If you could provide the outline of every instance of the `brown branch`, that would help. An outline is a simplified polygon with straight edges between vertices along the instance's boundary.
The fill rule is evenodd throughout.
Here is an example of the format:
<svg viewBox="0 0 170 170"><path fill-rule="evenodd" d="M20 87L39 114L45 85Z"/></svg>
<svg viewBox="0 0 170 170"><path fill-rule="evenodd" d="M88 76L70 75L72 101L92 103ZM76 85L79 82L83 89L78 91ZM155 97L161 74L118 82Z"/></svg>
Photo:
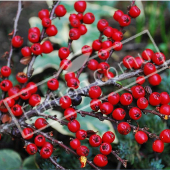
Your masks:
<svg viewBox="0 0 170 170"><path fill-rule="evenodd" d="M65 168L60 165L56 162L54 158L50 157L49 159L56 168L56 170L61 169L61 170L65 170Z"/></svg>

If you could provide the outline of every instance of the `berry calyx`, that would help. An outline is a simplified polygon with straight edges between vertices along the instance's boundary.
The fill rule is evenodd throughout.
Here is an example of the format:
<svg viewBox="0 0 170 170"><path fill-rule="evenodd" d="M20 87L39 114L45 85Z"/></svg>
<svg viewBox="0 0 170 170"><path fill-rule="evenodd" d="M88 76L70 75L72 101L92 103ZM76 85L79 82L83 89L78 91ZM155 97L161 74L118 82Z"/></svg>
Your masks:
<svg viewBox="0 0 170 170"><path fill-rule="evenodd" d="M99 98L102 92L100 87L98 86L92 86L94 87L90 87L89 92L89 94L90 98L95 99Z"/></svg>
<svg viewBox="0 0 170 170"><path fill-rule="evenodd" d="M107 155L111 153L112 149L112 146L108 143L102 143L100 146L100 151L103 155Z"/></svg>
<svg viewBox="0 0 170 170"><path fill-rule="evenodd" d="M35 94L31 95L31 97L29 99L29 104L33 107L39 105L41 101L41 98L39 94Z"/></svg>
<svg viewBox="0 0 170 170"><path fill-rule="evenodd" d="M19 36L16 36L12 38L12 46L16 48L20 48L23 44L23 38Z"/></svg>
<svg viewBox="0 0 170 170"><path fill-rule="evenodd" d="M83 139L87 138L87 132L86 131L82 129L83 130L78 130L76 133L76 138L80 140L85 140Z"/></svg>
<svg viewBox="0 0 170 170"><path fill-rule="evenodd" d="M22 135L24 139L28 140L32 138L33 136L33 130L30 128L24 128L22 132Z"/></svg>
<svg viewBox="0 0 170 170"><path fill-rule="evenodd" d="M75 109L71 108L67 108L64 112L64 116L66 120L67 119L69 121L73 120L77 118L77 114Z"/></svg>
<svg viewBox="0 0 170 170"><path fill-rule="evenodd" d="M91 135L89 139L89 142L92 147L96 147L100 146L100 145L102 142L102 140L100 136L95 134L93 135Z"/></svg>
<svg viewBox="0 0 170 170"><path fill-rule="evenodd" d="M115 109L112 113L112 117L116 120L123 120L125 118L126 114L125 110L121 108L119 108Z"/></svg>
<svg viewBox="0 0 170 170"><path fill-rule="evenodd" d="M81 145L83 146L79 146L76 150L76 153L80 156L86 156L87 157L89 153L89 149L85 146Z"/></svg>
<svg viewBox="0 0 170 170"><path fill-rule="evenodd" d="M108 160L106 156L101 154L99 154L95 156L93 160L94 164L99 167L103 167L107 165L108 164Z"/></svg>
<svg viewBox="0 0 170 170"><path fill-rule="evenodd" d="M43 147L46 142L46 140L44 136L42 135L37 135L34 140L35 145L39 147Z"/></svg>
<svg viewBox="0 0 170 170"><path fill-rule="evenodd" d="M53 150L50 148L45 146L41 148L43 149L40 150L40 156L44 159L48 159L52 154Z"/></svg>
<svg viewBox="0 0 170 170"><path fill-rule="evenodd" d="M57 80L54 78L53 78L47 82L47 85L50 90L54 91L58 89L59 88L59 84L58 80Z"/></svg>
<svg viewBox="0 0 170 170"><path fill-rule="evenodd" d="M108 131L104 133L102 137L102 141L106 143L112 143L115 139L115 134L112 132L110 131Z"/></svg>
<svg viewBox="0 0 170 170"><path fill-rule="evenodd" d="M18 104L14 105L11 109L11 110L14 116L18 116L17 117L22 115L23 114L22 107Z"/></svg>
<svg viewBox="0 0 170 170"><path fill-rule="evenodd" d="M129 93L125 93L121 95L120 100L121 104L127 106L125 105L130 105L132 103L133 99L132 95Z"/></svg>
<svg viewBox="0 0 170 170"><path fill-rule="evenodd" d="M11 73L11 68L7 66L3 66L1 69L1 75L4 77L9 77Z"/></svg>
<svg viewBox="0 0 170 170"><path fill-rule="evenodd" d="M129 124L130 123L124 122L122 122L118 124L117 129L120 134L125 135L129 134L131 130L131 128Z"/></svg>
<svg viewBox="0 0 170 170"><path fill-rule="evenodd" d="M37 146L34 144L29 144L26 146L26 150L29 155L33 155L37 153Z"/></svg>
<svg viewBox="0 0 170 170"><path fill-rule="evenodd" d="M101 104L100 109L102 113L107 115L111 113L113 110L113 105L112 104L108 102L105 102Z"/></svg>
<svg viewBox="0 0 170 170"><path fill-rule="evenodd" d="M42 118L38 118L35 122L34 125L36 129L42 129L43 128L44 129L48 124L49 123L45 120L47 119Z"/></svg>

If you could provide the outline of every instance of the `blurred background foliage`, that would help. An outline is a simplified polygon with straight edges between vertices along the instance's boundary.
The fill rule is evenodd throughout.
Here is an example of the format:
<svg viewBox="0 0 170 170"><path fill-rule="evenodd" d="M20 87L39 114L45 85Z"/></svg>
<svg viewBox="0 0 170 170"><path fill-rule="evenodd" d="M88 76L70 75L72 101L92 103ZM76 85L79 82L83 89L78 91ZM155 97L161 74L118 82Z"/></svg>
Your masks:
<svg viewBox="0 0 170 170"><path fill-rule="evenodd" d="M149 139L148 143L140 146L135 142L133 132L126 136L122 136L116 132L116 126L107 121L101 122L97 119L86 116L85 118L78 116L82 129L98 131L100 135L109 130L116 133L116 139L112 146L115 150L119 149L121 158L128 160L128 169L170 169L170 159L169 155L170 149L170 145L165 145L165 151L161 154L155 154L152 150L152 145L153 139ZM170 2L166 1L137 1L136 4L141 10L141 15L136 20L132 20L132 24L124 30L126 30L124 39L130 38L132 36L145 30L148 30L159 50L164 53L169 60L170 45L169 41L170 37ZM34 65L34 74L31 80L37 83L49 77L58 69L60 61L58 57L58 49L63 46L67 46L68 40L68 32L70 28L68 20L70 13L75 13L73 6L74 1L63 1L62 4L64 4L68 12L66 16L60 19L54 19L52 23L57 26L59 33L54 37L49 38L53 42L55 51L50 54L44 54L43 57L38 56ZM54 169L53 165L48 161L42 160L38 154L34 156L29 156L22 147L23 147L23 143L18 139L13 140L13 142L9 136L4 136L0 142L0 169ZM91 45L91 42L99 37L99 33L96 27L97 21L101 18L107 19L112 27L119 28L118 24L112 17L116 9L120 9L126 12L130 1L92 1L87 3L87 8L86 12L94 12L96 19L92 25L87 25L88 33L77 41L73 42L72 47L73 53L68 57L72 58L74 54L79 54L80 50L83 45ZM24 9L20 18L19 25L19 33L24 39L24 45L31 45L27 40L28 28L36 26L42 29L41 21L37 16L39 10L46 8L51 7L52 1L44 2L24 1ZM1 56L3 56L4 52L8 51L10 42L7 35L12 32L13 22L17 7L17 2L0 1L0 42L1 46L0 51ZM110 65L116 68L118 63L127 55L131 55L136 56L141 53L144 49L149 48L153 49L156 52L155 46L147 34L142 34L124 44L122 51L118 52L115 52L110 60ZM170 127L170 121L165 122L156 116L148 114L143 116L138 122L141 127L149 127L150 131L159 134L164 129ZM73 169L78 169L80 166L78 159L67 153L62 149L57 146L53 155L57 157L57 161L66 168ZM52 125L46 130L52 130L54 127L54 137L62 141L67 145L69 145L69 138L74 135L68 131L67 127L64 127L57 123L52 123L52 121L48 120ZM22 70L26 71L25 66L19 64L19 62L22 57L19 49L14 51L13 59L14 61L13 73L10 78L16 86L15 75ZM153 87L153 91L157 91L159 92L166 91L170 93L170 71L167 70L161 74L163 81L158 87ZM87 85L94 81L93 73L86 68L84 72L80 77L80 81ZM123 169L123 166L111 155L109 155L109 164L104 168L109 169ZM66 86L64 80L64 75L63 73L59 79L60 83L60 88L55 94L59 96L66 91ZM86 140L81 143L90 147L90 152L88 159L92 160L95 154L99 153L98 148L91 148ZM63 110L56 107L54 111L47 111L46 114L56 115L61 118L63 115ZM47 89L46 83L39 86L38 93L43 97ZM84 98L79 108L81 108L88 105L90 101L89 97ZM103 93L107 94L112 91L116 90L111 85L106 88L103 88ZM0 66L5 65L6 61L2 58L0 58ZM133 80L126 80L122 82L123 85L129 84ZM91 110L88 106L85 110L89 111ZM129 119L128 114L125 120ZM30 123L34 121L37 118L34 118ZM87 164L86 169L90 168ZM137 123L132 121L133 125ZM154 109L150 107L149 109Z"/></svg>

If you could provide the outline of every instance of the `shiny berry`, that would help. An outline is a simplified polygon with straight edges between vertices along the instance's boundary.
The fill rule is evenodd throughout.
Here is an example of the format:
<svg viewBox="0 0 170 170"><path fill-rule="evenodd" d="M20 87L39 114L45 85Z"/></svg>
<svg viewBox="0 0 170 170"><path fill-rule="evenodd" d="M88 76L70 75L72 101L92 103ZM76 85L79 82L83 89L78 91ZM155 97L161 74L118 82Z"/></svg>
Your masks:
<svg viewBox="0 0 170 170"><path fill-rule="evenodd" d="M149 83L154 86L156 86L160 84L162 80L161 76L159 74L155 74L151 76L148 78Z"/></svg>
<svg viewBox="0 0 170 170"><path fill-rule="evenodd" d="M170 143L170 130L168 129L163 130L160 134L160 138L162 142L166 143Z"/></svg>
<svg viewBox="0 0 170 170"><path fill-rule="evenodd" d="M79 39L81 34L80 33L79 29L75 28L71 28L73 29L70 29L69 34L69 36L71 40L75 40Z"/></svg>
<svg viewBox="0 0 170 170"><path fill-rule="evenodd" d="M21 52L24 57L28 57L31 56L31 51L30 47L25 46L25 48L24 46L21 50Z"/></svg>
<svg viewBox="0 0 170 170"><path fill-rule="evenodd" d="M93 135L91 135L89 139L89 142L92 147L96 147L100 146L100 145L102 142L102 140L100 136L95 134Z"/></svg>
<svg viewBox="0 0 170 170"><path fill-rule="evenodd" d="M140 109L136 107L134 107L129 110L129 115L131 119L136 120L140 119L142 115L142 113Z"/></svg>
<svg viewBox="0 0 170 170"><path fill-rule="evenodd" d="M33 43L35 43L39 42L40 37L39 33L35 32L30 32L28 35L28 40Z"/></svg>
<svg viewBox="0 0 170 170"><path fill-rule="evenodd" d="M87 66L89 69L94 71L95 70L98 68L98 64L99 64L97 60L93 59L91 59L90 61L89 59Z"/></svg>
<svg viewBox="0 0 170 170"><path fill-rule="evenodd" d="M86 13L83 17L83 22L86 24L91 24L95 21L95 17L93 13L89 12L90 13Z"/></svg>
<svg viewBox="0 0 170 170"><path fill-rule="evenodd" d="M149 103L154 106L156 106L160 104L161 102L161 95L157 92L153 92L149 97Z"/></svg>
<svg viewBox="0 0 170 170"><path fill-rule="evenodd" d="M37 146L34 144L29 144L26 146L26 150L29 155L33 155L36 154L37 150Z"/></svg>
<svg viewBox="0 0 170 170"><path fill-rule="evenodd" d="M145 77L144 76L140 76L136 78L136 83L140 85L141 85L145 83Z"/></svg>
<svg viewBox="0 0 170 170"><path fill-rule="evenodd" d="M12 39L12 43L13 47L18 48L22 46L23 44L23 38L19 36L14 36Z"/></svg>
<svg viewBox="0 0 170 170"><path fill-rule="evenodd" d="M82 50L82 54L90 56L92 53L92 48L90 46L86 45L84 45L81 50Z"/></svg>
<svg viewBox="0 0 170 170"><path fill-rule="evenodd" d="M89 149L85 146L79 146L76 150L76 151L79 156L83 156L87 157L89 153Z"/></svg>
<svg viewBox="0 0 170 170"><path fill-rule="evenodd" d="M84 130L78 130L76 133L76 138L80 140L85 140L83 139L87 138L87 132Z"/></svg>
<svg viewBox="0 0 170 170"><path fill-rule="evenodd" d="M135 18L139 16L141 12L139 8L136 6L132 6L129 11L129 15L133 18Z"/></svg>
<svg viewBox="0 0 170 170"><path fill-rule="evenodd" d="M92 86L91 88L90 86L89 93L90 98L95 99L99 98L102 92L100 87L98 86Z"/></svg>
<svg viewBox="0 0 170 170"><path fill-rule="evenodd" d="M98 64L98 68L97 68L99 73L104 73L110 68L109 64L105 62L102 62Z"/></svg>
<svg viewBox="0 0 170 170"><path fill-rule="evenodd" d="M122 48L122 43L118 41L115 41L115 43L114 41L112 45L114 50L116 51L120 51Z"/></svg>
<svg viewBox="0 0 170 170"><path fill-rule="evenodd" d="M26 74L22 72L19 72L16 76L17 81L20 83L26 83L28 80L28 78Z"/></svg>
<svg viewBox="0 0 170 170"><path fill-rule="evenodd" d="M148 137L146 133L142 131L137 131L135 135L135 141L136 139L137 143L142 144L146 143L148 141Z"/></svg>
<svg viewBox="0 0 170 170"><path fill-rule="evenodd" d="M80 105L81 101L82 103L82 99L81 95L76 95L76 96L72 98L72 104L73 106L77 106Z"/></svg>
<svg viewBox="0 0 170 170"><path fill-rule="evenodd" d="M121 95L120 100L121 104L124 105L130 105L132 103L133 99L132 95L129 93L125 93Z"/></svg>
<svg viewBox="0 0 170 170"><path fill-rule="evenodd" d="M38 55L42 54L43 50L42 46L40 45L42 44L36 43L32 45L31 48L32 53L36 54L34 55Z"/></svg>
<svg viewBox="0 0 170 170"><path fill-rule="evenodd" d="M136 57L134 61L134 66L133 67L134 69L138 69L141 68L141 67L144 62L144 60L140 57Z"/></svg>
<svg viewBox="0 0 170 170"><path fill-rule="evenodd" d="M29 82L26 86L27 90L32 94L36 93L38 89L36 84L33 82Z"/></svg>
<svg viewBox="0 0 170 170"><path fill-rule="evenodd" d="M49 16L49 11L46 9L42 9L44 10L39 11L38 16L41 20L46 17L49 18L50 14Z"/></svg>
<svg viewBox="0 0 170 170"><path fill-rule="evenodd" d="M3 80L2 82L1 80L0 87L2 91L7 91L11 88L12 88L13 85L11 81L9 80Z"/></svg>
<svg viewBox="0 0 170 170"><path fill-rule="evenodd" d="M99 110L102 103L101 102L99 99L93 99L92 101L91 99L90 105L91 109L95 111L98 111Z"/></svg>
<svg viewBox="0 0 170 170"><path fill-rule="evenodd" d="M122 32L117 30L118 31L114 31L112 35L112 39L115 41L121 41L123 38L123 33Z"/></svg>
<svg viewBox="0 0 170 170"><path fill-rule="evenodd" d="M87 29L85 25L83 24L81 24L78 28L79 31L81 35L83 35L87 33Z"/></svg>
<svg viewBox="0 0 170 170"><path fill-rule="evenodd" d="M51 19L46 17L45 16L42 20L42 23L43 27L47 28L47 27L51 26Z"/></svg>
<svg viewBox="0 0 170 170"><path fill-rule="evenodd" d="M163 54L164 53L159 52L155 53L152 57L152 60L156 65L160 65L164 63L166 59L165 55Z"/></svg>
<svg viewBox="0 0 170 170"><path fill-rule="evenodd" d="M115 139L115 134L112 132L110 131L108 131L104 133L102 137L102 141L106 143L112 143Z"/></svg>
<svg viewBox="0 0 170 170"><path fill-rule="evenodd" d="M30 128L24 128L22 132L22 135L24 139L28 140L32 138L33 136L33 130Z"/></svg>
<svg viewBox="0 0 170 170"><path fill-rule="evenodd" d="M153 151L155 152L162 153L164 149L164 143L160 140L155 140L152 146Z"/></svg>
<svg viewBox="0 0 170 170"><path fill-rule="evenodd" d="M12 96L14 100L18 100L19 98L18 94L20 90L19 87L14 87L16 86L12 87L8 90L8 96L11 97ZM14 96L15 94L15 98Z"/></svg>
<svg viewBox="0 0 170 170"><path fill-rule="evenodd" d="M100 19L97 24L97 26L98 30L102 32L105 28L109 25L107 20L103 19Z"/></svg>
<svg viewBox="0 0 170 170"><path fill-rule="evenodd" d="M83 20L83 13L79 13L78 12L77 17L80 21Z"/></svg>
<svg viewBox="0 0 170 170"><path fill-rule="evenodd" d="M170 97L168 93L167 92L163 92L159 95L161 95L161 104L168 104L170 101Z"/></svg>
<svg viewBox="0 0 170 170"><path fill-rule="evenodd" d="M70 14L69 19L70 23L73 19L77 19L77 17L78 19L77 14Z"/></svg>
<svg viewBox="0 0 170 170"><path fill-rule="evenodd" d="M18 104L14 105L11 109L11 110L14 116L21 116L23 113L22 107Z"/></svg>
<svg viewBox="0 0 170 170"><path fill-rule="evenodd" d="M109 103L112 103L110 104L115 105L119 102L120 98L119 94L117 93L112 92L112 94L111 92L108 96L108 99Z"/></svg>
<svg viewBox="0 0 170 170"><path fill-rule="evenodd" d="M72 19L70 23L71 26L75 28L78 28L81 24L79 19L77 18L73 19Z"/></svg>
<svg viewBox="0 0 170 170"><path fill-rule="evenodd" d="M29 99L29 103L32 107L37 106L40 104L41 100L41 98L39 94L35 94L31 95L31 97Z"/></svg>
<svg viewBox="0 0 170 170"><path fill-rule="evenodd" d="M43 149L40 150L40 156L44 159L48 159L52 154L53 150L50 148L45 146L41 148Z"/></svg>
<svg viewBox="0 0 170 170"><path fill-rule="evenodd" d="M98 52L98 57L103 60L106 60L109 56L109 51L104 49L100 49Z"/></svg>
<svg viewBox="0 0 170 170"><path fill-rule="evenodd" d="M48 122L47 123L46 119L42 118L38 118L35 122L34 125L36 129L38 129L45 128L47 126Z"/></svg>
<svg viewBox="0 0 170 170"><path fill-rule="evenodd" d="M145 95L145 91L143 87L139 85L135 85L137 86L134 86L131 88L133 97L136 99L141 98L139 97L144 97Z"/></svg>
<svg viewBox="0 0 170 170"><path fill-rule="evenodd" d="M92 44L92 46L93 50L98 51L102 48L102 42L98 39L96 40L94 40Z"/></svg>
<svg viewBox="0 0 170 170"><path fill-rule="evenodd" d="M74 7L77 12L83 13L86 9L86 2L84 1L77 1L76 3L75 1Z"/></svg>
<svg viewBox="0 0 170 170"><path fill-rule="evenodd" d="M61 97L59 102L61 107L64 109L66 109L70 107L72 103L72 102L69 96L65 96Z"/></svg>
<svg viewBox="0 0 170 170"><path fill-rule="evenodd" d="M72 78L67 81L67 86L70 88L76 89L79 88L80 83L79 79L75 77L76 78Z"/></svg>
<svg viewBox="0 0 170 170"><path fill-rule="evenodd" d="M54 50L53 47L52 43L49 41L44 41L42 45L42 47L43 53L48 54L52 52Z"/></svg>
<svg viewBox="0 0 170 170"><path fill-rule="evenodd" d="M108 143L102 143L100 146L100 151L103 155L107 155L111 153L112 149L112 146Z"/></svg>
<svg viewBox="0 0 170 170"><path fill-rule="evenodd" d="M67 12L66 7L65 9L64 5L58 5L55 9L55 13L57 17L63 17Z"/></svg>
<svg viewBox="0 0 170 170"><path fill-rule="evenodd" d="M64 70L67 70L70 66L71 68L72 64L71 61L67 59L63 59L60 64L60 68Z"/></svg>
<svg viewBox="0 0 170 170"><path fill-rule="evenodd" d="M80 129L80 124L77 120L73 120L69 122L68 121L67 127L68 125L68 129L72 132L75 133Z"/></svg>
<svg viewBox="0 0 170 170"><path fill-rule="evenodd" d="M56 78L51 78L53 79L48 80L47 85L50 90L54 91L58 89L59 88L59 84L58 80L54 79Z"/></svg>
<svg viewBox="0 0 170 170"><path fill-rule="evenodd" d="M70 73L66 73L65 76L65 80L67 81L72 78L75 78L75 73L73 72L68 72Z"/></svg>
<svg viewBox="0 0 170 170"><path fill-rule="evenodd" d="M45 142L45 145L44 143L43 147L47 147L52 149L53 151L54 146L49 142Z"/></svg>
<svg viewBox="0 0 170 170"><path fill-rule="evenodd" d="M148 104L148 100L144 97L140 97L140 99L139 97L137 101L137 105L140 109L144 109L147 108Z"/></svg>
<svg viewBox="0 0 170 170"><path fill-rule="evenodd" d="M70 142L70 144L71 148L75 150L79 147L80 147L81 143L80 144L80 140L76 139L72 139Z"/></svg>
<svg viewBox="0 0 170 170"><path fill-rule="evenodd" d="M150 61L154 54L154 53L151 49L147 49L143 51L142 53L142 57L145 61L146 60Z"/></svg>
<svg viewBox="0 0 170 170"><path fill-rule="evenodd" d="M123 120L125 118L126 114L125 110L121 108L119 108L115 109L112 113L112 117L116 120Z"/></svg>
<svg viewBox="0 0 170 170"><path fill-rule="evenodd" d="M134 67L135 60L134 57L130 56L127 56L123 58L123 64L126 68L131 69Z"/></svg>
<svg viewBox="0 0 170 170"><path fill-rule="evenodd" d="M77 118L77 114L75 109L71 108L67 108L64 112L64 116L66 120L67 119L69 121L73 120Z"/></svg>
<svg viewBox="0 0 170 170"><path fill-rule="evenodd" d="M124 27L129 25L131 23L131 19L127 14L123 14L119 19L118 21L120 25L120 26Z"/></svg>
<svg viewBox="0 0 170 170"><path fill-rule="evenodd" d="M11 68L7 66L3 66L1 69L1 75L4 77L9 77L11 73Z"/></svg>
<svg viewBox="0 0 170 170"><path fill-rule="evenodd" d="M103 167L107 165L108 164L108 160L106 156L101 154L99 154L95 156L93 160L94 164L99 167Z"/></svg>
<svg viewBox="0 0 170 170"><path fill-rule="evenodd" d="M162 105L159 110L160 113L166 115L170 115L170 105L164 104L166 105Z"/></svg>
<svg viewBox="0 0 170 170"><path fill-rule="evenodd" d="M103 34L107 37L112 37L113 33L113 28L109 26L108 25L105 29L104 27Z"/></svg>
<svg viewBox="0 0 170 170"><path fill-rule="evenodd" d="M56 26L54 25L50 25L46 30L46 34L49 36L53 36L57 35L58 31Z"/></svg>
<svg viewBox="0 0 170 170"><path fill-rule="evenodd" d="M105 102L101 104L100 109L102 113L107 115L111 113L113 110L113 105L112 104L108 102Z"/></svg>
<svg viewBox="0 0 170 170"><path fill-rule="evenodd" d="M35 145L39 147L43 147L46 141L45 137L42 135L37 135L34 140Z"/></svg>
<svg viewBox="0 0 170 170"><path fill-rule="evenodd" d="M147 75L151 74L156 72L156 68L154 64L150 63L146 63L144 66L144 74Z"/></svg>
<svg viewBox="0 0 170 170"><path fill-rule="evenodd" d="M120 17L125 14L122 12L124 11L118 10L116 11L115 12L113 16L114 19L119 22Z"/></svg>
<svg viewBox="0 0 170 170"><path fill-rule="evenodd" d="M127 135L129 132L130 134L131 128L130 126L129 123L126 122L122 122L118 124L117 129L119 133L123 135Z"/></svg>
<svg viewBox="0 0 170 170"><path fill-rule="evenodd" d="M105 77L108 77L106 78L110 79L112 78L116 76L111 72L108 72L108 71L104 73Z"/></svg>
<svg viewBox="0 0 170 170"><path fill-rule="evenodd" d="M37 27L33 27L29 29L28 34L32 32L38 33L39 37L41 33L39 28Z"/></svg>

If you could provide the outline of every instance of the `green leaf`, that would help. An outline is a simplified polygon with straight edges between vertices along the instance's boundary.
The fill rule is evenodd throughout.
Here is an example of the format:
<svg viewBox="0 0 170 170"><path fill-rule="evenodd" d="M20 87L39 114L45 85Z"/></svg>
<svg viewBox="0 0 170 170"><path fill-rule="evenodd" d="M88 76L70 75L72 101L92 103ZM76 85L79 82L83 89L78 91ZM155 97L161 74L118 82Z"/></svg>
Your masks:
<svg viewBox="0 0 170 170"><path fill-rule="evenodd" d="M22 162L20 155L16 152L12 150L8 149L2 149L4 150L0 150L0 168L3 169L20 169Z"/></svg>
<svg viewBox="0 0 170 170"><path fill-rule="evenodd" d="M39 169L39 168L35 160L35 156L33 155L34 156L30 156L24 160L23 165L23 169Z"/></svg>

